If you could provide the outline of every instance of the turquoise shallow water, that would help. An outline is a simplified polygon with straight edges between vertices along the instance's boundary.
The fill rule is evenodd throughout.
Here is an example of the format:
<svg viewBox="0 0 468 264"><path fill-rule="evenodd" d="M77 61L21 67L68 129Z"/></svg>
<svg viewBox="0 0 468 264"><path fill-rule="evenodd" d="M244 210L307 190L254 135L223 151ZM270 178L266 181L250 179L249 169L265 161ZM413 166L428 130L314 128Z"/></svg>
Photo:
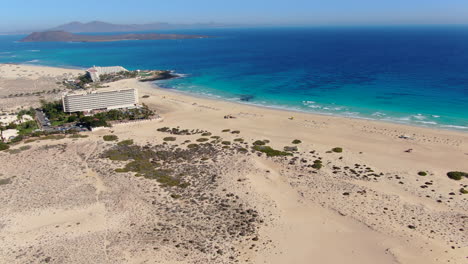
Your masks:
<svg viewBox="0 0 468 264"><path fill-rule="evenodd" d="M319 113L380 120L424 126L468 131L468 27L433 27L287 28L187 30L175 33L203 34L215 37L206 39L110 42L106 43L17 43L22 36L0 36L0 62L26 63L55 66L78 67L121 65L130 69L171 69L185 76L181 78L157 83L165 88L252 104Z"/></svg>

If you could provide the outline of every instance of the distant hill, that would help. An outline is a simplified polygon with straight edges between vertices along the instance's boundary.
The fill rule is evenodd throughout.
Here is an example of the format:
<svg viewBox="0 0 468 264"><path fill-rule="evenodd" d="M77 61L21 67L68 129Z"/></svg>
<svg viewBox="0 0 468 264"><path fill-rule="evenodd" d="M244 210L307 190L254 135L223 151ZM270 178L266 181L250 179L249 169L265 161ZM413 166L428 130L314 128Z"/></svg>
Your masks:
<svg viewBox="0 0 468 264"><path fill-rule="evenodd" d="M75 33L100 32L124 32L147 31L156 30L173 29L202 28L206 28L227 27L227 25L214 23L183 24L156 23L142 24L113 24L100 21L93 21L88 23L74 22L64 24L48 30L46 31L63 31Z"/></svg>
<svg viewBox="0 0 468 264"><path fill-rule="evenodd" d="M147 40L170 39L186 39L201 38L205 38L208 36L192 35L164 34L156 34L152 33L148 34L133 34L111 35L82 35L74 34L69 32L61 31L48 31L44 32L35 32L20 40L20 42L106 42L111 41L134 40Z"/></svg>

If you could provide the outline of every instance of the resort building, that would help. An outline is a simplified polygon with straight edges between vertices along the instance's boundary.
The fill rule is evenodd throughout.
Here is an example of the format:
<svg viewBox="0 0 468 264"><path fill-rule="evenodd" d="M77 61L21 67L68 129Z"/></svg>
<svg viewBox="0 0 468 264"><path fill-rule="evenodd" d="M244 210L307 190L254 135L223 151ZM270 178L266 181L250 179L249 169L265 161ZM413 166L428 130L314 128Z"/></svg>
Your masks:
<svg viewBox="0 0 468 264"><path fill-rule="evenodd" d="M98 67L94 66L86 70L87 73L90 77L93 82L99 82L100 80L100 75L105 74L114 74L125 71L124 72L128 71L128 70L120 66L102 67Z"/></svg>
<svg viewBox="0 0 468 264"><path fill-rule="evenodd" d="M18 136L18 132L20 132L16 129L9 129L2 131L0 134L0 141L7 142L8 142Z"/></svg>
<svg viewBox="0 0 468 264"><path fill-rule="evenodd" d="M18 115L14 114L7 114L9 115L4 115L0 116L0 125L7 125L11 123L17 124L21 124L21 123L34 120L30 115L24 115L20 118L18 118Z"/></svg>
<svg viewBox="0 0 468 264"><path fill-rule="evenodd" d="M138 102L138 95L136 89L124 89L120 90L95 91L91 92L77 93L70 94L66 93L62 95L63 108L64 112L87 112L97 110L107 110L125 108L133 108L137 106Z"/></svg>

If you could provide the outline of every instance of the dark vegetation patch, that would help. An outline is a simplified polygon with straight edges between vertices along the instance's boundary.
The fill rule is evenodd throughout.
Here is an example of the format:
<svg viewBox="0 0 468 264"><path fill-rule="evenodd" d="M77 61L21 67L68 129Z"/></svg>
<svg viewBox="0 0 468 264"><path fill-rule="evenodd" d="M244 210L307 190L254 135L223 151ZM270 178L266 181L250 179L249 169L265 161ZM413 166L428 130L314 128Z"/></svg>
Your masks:
<svg viewBox="0 0 468 264"><path fill-rule="evenodd" d="M292 156L292 154L291 153L277 150L274 149L269 146L257 145L256 145L252 147L255 150L264 153L269 157L284 156Z"/></svg>
<svg viewBox="0 0 468 264"><path fill-rule="evenodd" d="M8 149L11 147L7 144L2 142L0 142L0 151L3 151Z"/></svg>
<svg viewBox="0 0 468 264"><path fill-rule="evenodd" d="M418 174L420 176L427 176L427 172L423 171L419 171Z"/></svg>
<svg viewBox="0 0 468 264"><path fill-rule="evenodd" d="M176 139L176 137L166 137L162 139L165 141L175 141Z"/></svg>
<svg viewBox="0 0 468 264"><path fill-rule="evenodd" d="M137 177L143 177L149 181L141 186L153 189L150 179L168 192L169 200L148 196L150 204L159 212L165 212L159 216L157 225L144 226L138 227L144 229L142 235L153 241L183 252L191 250L204 254L217 264L217 258L230 259L233 263L241 255L238 250L227 245L237 244L246 241L258 241L258 227L263 221L256 210L249 207L248 202L225 189L221 190L219 183L221 177L229 173L220 163L243 157L249 154L235 154L243 151L238 146L206 143L190 144L185 148L181 148L174 144L169 143L141 146L135 145L114 145L103 153L101 157L123 162L115 172L132 173ZM217 163L211 162L201 162L201 160L217 160ZM115 177L123 177L116 174ZM196 230L202 230L201 234Z"/></svg>
<svg viewBox="0 0 468 264"><path fill-rule="evenodd" d="M323 165L321 160L317 159L318 160L314 160L312 167L313 168L319 170L323 167Z"/></svg>
<svg viewBox="0 0 468 264"><path fill-rule="evenodd" d="M129 145L133 145L134 143L133 139L127 139L129 140L124 140L119 142L118 145L120 146L124 146L124 145L128 146Z"/></svg>
<svg viewBox="0 0 468 264"><path fill-rule="evenodd" d="M465 172L453 171L452 172L448 172L447 175L450 179L456 180L460 180L464 177L467 177L468 179L468 173Z"/></svg>
<svg viewBox="0 0 468 264"><path fill-rule="evenodd" d="M262 140L257 140L253 142L253 145L256 146L262 146L267 144Z"/></svg>
<svg viewBox="0 0 468 264"><path fill-rule="evenodd" d="M105 135L104 137L103 135L103 140L106 141L116 141L118 140L118 136L114 135Z"/></svg>
<svg viewBox="0 0 468 264"><path fill-rule="evenodd" d="M0 185L4 185L9 184L12 182L11 178L7 178L5 179L0 179Z"/></svg>
<svg viewBox="0 0 468 264"><path fill-rule="evenodd" d="M330 151L337 153L342 153L343 152L343 148L339 147L336 147L334 148Z"/></svg>
<svg viewBox="0 0 468 264"><path fill-rule="evenodd" d="M205 142L210 140L207 138L200 138L195 141L200 142Z"/></svg>
<svg viewBox="0 0 468 264"><path fill-rule="evenodd" d="M191 135L202 134L207 133L207 131L196 129L189 130L189 129L172 128L166 127L161 127L163 128L158 128L157 131L167 133L174 135Z"/></svg>
<svg viewBox="0 0 468 264"><path fill-rule="evenodd" d="M295 146L285 146L284 149L284 151L291 152L298 151L298 148Z"/></svg>
<svg viewBox="0 0 468 264"><path fill-rule="evenodd" d="M302 141L298 139L296 139L292 141L292 144L298 144L302 143Z"/></svg>

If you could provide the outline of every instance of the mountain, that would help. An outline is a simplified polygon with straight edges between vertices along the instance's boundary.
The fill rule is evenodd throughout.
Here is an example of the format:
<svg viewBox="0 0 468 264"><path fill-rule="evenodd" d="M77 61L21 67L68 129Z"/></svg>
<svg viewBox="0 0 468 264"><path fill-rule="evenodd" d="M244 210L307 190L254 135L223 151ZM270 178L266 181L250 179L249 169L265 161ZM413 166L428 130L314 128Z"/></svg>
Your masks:
<svg viewBox="0 0 468 264"><path fill-rule="evenodd" d="M147 40L170 39L188 39L201 38L205 38L208 36L192 35L166 34L156 34L152 33L146 34L133 34L111 35L88 35L74 34L69 32L61 31L47 31L45 32L34 32L29 35L21 40L19 42L106 42L111 41L134 40Z"/></svg>
<svg viewBox="0 0 468 264"><path fill-rule="evenodd" d="M147 31L155 30L174 29L202 28L208 28L227 27L228 25L213 23L184 24L155 23L143 24L113 24L100 21L93 21L88 23L74 22L64 24L48 30L46 31L63 31L75 33L100 32L124 32Z"/></svg>

